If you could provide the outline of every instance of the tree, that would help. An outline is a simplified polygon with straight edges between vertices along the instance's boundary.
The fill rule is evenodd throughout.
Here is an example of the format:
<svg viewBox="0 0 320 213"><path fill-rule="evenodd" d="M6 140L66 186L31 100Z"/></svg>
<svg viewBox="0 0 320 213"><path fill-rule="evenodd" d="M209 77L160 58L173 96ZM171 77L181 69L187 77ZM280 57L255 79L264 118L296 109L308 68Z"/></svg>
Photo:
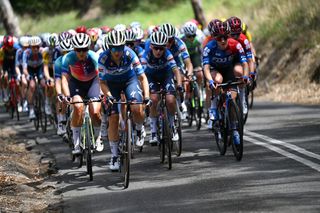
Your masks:
<svg viewBox="0 0 320 213"><path fill-rule="evenodd" d="M11 4L9 0L0 0L0 19L2 20L3 24L4 27L8 35L9 34L19 36L21 33L20 27L19 26L17 17L14 14Z"/></svg>
<svg viewBox="0 0 320 213"><path fill-rule="evenodd" d="M202 7L201 0L191 0L192 7L194 12L195 18L204 28L207 24L203 11Z"/></svg>

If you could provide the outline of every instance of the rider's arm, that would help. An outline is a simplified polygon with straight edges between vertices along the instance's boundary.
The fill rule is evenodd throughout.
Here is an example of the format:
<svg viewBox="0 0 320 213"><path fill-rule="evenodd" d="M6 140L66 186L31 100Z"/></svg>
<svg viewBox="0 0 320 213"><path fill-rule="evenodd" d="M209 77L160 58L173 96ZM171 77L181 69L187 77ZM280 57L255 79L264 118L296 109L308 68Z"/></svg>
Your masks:
<svg viewBox="0 0 320 213"><path fill-rule="evenodd" d="M173 70L173 72L175 76L177 81L177 85L180 86L182 85L182 81L180 73L180 71L176 66Z"/></svg>
<svg viewBox="0 0 320 213"><path fill-rule="evenodd" d="M68 81L69 81L69 75L65 73L64 74L63 72L61 81L62 87L62 89L64 96L69 97L70 97L70 93Z"/></svg>
<svg viewBox="0 0 320 213"><path fill-rule="evenodd" d="M193 74L193 65L192 65L190 57L185 59L184 58L184 62L186 66L186 67L188 74L187 72L187 76L192 76Z"/></svg>
<svg viewBox="0 0 320 213"><path fill-rule="evenodd" d="M208 81L213 80L210 72L210 48L206 46L203 51L202 56L203 68L205 77L207 80Z"/></svg>
<svg viewBox="0 0 320 213"><path fill-rule="evenodd" d="M42 54L43 56L43 68L45 79L48 80L50 79L49 68L49 52L48 54L47 50L44 50Z"/></svg>
<svg viewBox="0 0 320 213"><path fill-rule="evenodd" d="M112 95L106 82L107 81L100 80L100 86L103 93L106 97L108 97L112 96Z"/></svg>
<svg viewBox="0 0 320 213"><path fill-rule="evenodd" d="M30 54L28 50L26 50L25 52L24 50L23 57L22 65L23 67L23 74L27 77L29 75L27 67L28 67L27 61L28 59L28 55Z"/></svg>
<svg viewBox="0 0 320 213"><path fill-rule="evenodd" d="M149 84L146 76L144 73L140 75L139 74L138 78L142 87L144 93L144 97L147 98L151 97L150 96L149 91Z"/></svg>

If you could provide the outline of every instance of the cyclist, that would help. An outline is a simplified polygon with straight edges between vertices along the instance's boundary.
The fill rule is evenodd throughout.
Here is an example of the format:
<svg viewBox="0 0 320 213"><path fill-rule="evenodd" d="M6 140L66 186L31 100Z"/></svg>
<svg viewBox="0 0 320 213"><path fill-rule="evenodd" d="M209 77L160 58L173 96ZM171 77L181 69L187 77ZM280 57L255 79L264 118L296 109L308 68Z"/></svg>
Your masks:
<svg viewBox="0 0 320 213"><path fill-rule="evenodd" d="M27 94L27 98L29 105L29 119L33 119L35 118L35 114L33 106L33 95L35 92L36 85L35 82L35 77L37 77L38 81L42 87L43 88L45 88L45 82L43 74L43 59L42 55L39 50L42 42L41 41L40 37L36 36L34 36L29 39L29 45L31 48L24 51L23 56L23 71L26 78L29 82ZM24 85L25 88L28 85Z"/></svg>
<svg viewBox="0 0 320 213"><path fill-rule="evenodd" d="M99 48L97 44L97 42L99 38L99 28L91 28L87 30L87 34L88 34L91 40L91 43L89 49L96 52Z"/></svg>
<svg viewBox="0 0 320 213"><path fill-rule="evenodd" d="M179 136L174 128L174 115L176 111L176 103L175 94L176 92L173 78L176 77L177 81L177 89L179 92L183 92L183 88L181 82L180 72L177 66L172 54L166 47L168 40L168 38L166 34L162 32L153 32L150 37L150 45L146 48L141 61L144 67L146 74L148 78L151 95L151 99L153 104L150 109L151 129L151 137L149 141L150 144L157 144L158 140L156 135L157 127L156 123L157 121L157 105L159 97L156 92L160 90L159 83L162 88L166 89L166 102L169 113L169 118L170 124L173 130L173 136L172 141L179 141Z"/></svg>
<svg viewBox="0 0 320 213"><path fill-rule="evenodd" d="M109 49L102 53L99 58L99 62L100 80L101 88L108 102L112 102L114 100L119 100L121 92L123 91L127 100L130 101L136 101L140 102L143 101L146 105L150 105L151 103L149 96L148 82L137 55L129 48L125 46L125 32L113 30L108 35L106 39ZM111 113L109 120L108 136L112 155L110 163L110 169L114 171L119 169L118 154L119 132L118 133L119 115L118 105L112 105ZM139 104L140 105L132 105L131 108L133 114L133 118L137 132L137 137L136 146L142 146L144 142L144 138L146 134L143 126L144 116L143 106Z"/></svg>
<svg viewBox="0 0 320 213"><path fill-rule="evenodd" d="M230 17L228 20L231 32L230 34L232 38L238 41L242 46L246 54L247 59L249 68L249 72L254 72L255 70L254 58L253 57L251 45L249 41L246 36L242 33L242 30L241 25L242 27L241 20L237 17ZM242 109L244 114L247 114L247 104L245 100L245 89L243 86L240 91L240 96L242 104Z"/></svg>
<svg viewBox="0 0 320 213"><path fill-rule="evenodd" d="M193 66L191 62L189 53L185 44L182 40L177 37L176 36L176 29L171 24L167 23L166 23L162 25L161 25L159 30L167 35L168 39L167 47L170 51L172 54L177 65L181 72L182 76L187 76L191 81L191 77L193 74ZM182 102L181 105L183 113L182 114L185 119L187 112L187 108L184 102ZM188 73L183 73L184 69L184 65L185 65L186 71ZM184 85L188 86L188 83Z"/></svg>
<svg viewBox="0 0 320 213"><path fill-rule="evenodd" d="M58 103L56 106L57 118L58 124L57 133L60 137L66 133L65 122L66 124L66 105L64 101L63 102L64 98L62 91L62 84L61 80L62 74L62 59L65 54L73 50L73 46L71 42L71 39L67 39L60 41L59 45L62 52L62 56L58 57L55 61L54 64L54 68L55 88L56 92L58 101Z"/></svg>
<svg viewBox="0 0 320 213"><path fill-rule="evenodd" d="M15 60L17 48L14 48L14 40L13 36L7 35L3 37L3 46L0 50L0 65L1 79L2 83L1 84L3 91L3 101L6 102L9 100L8 95L8 83L10 78L16 76L15 67ZM21 108L21 105L18 107Z"/></svg>
<svg viewBox="0 0 320 213"><path fill-rule="evenodd" d="M211 90L216 89L216 84L223 83L221 82L235 81L235 76L243 76L243 79L247 79L248 75L248 66L246 57L243 49L240 43L233 39L228 37L230 32L230 28L228 22L224 22L217 20L212 24L210 31L213 33L215 40L210 41L206 46L203 51L203 63L204 73L209 85ZM212 122L218 119L217 110L217 95L212 101L209 116L210 114L210 119L208 124L208 128L212 129ZM232 98L236 98L237 93L234 90L232 93ZM239 133L235 132L233 136L239 140ZM211 91L207 96L211 97Z"/></svg>
<svg viewBox="0 0 320 213"><path fill-rule="evenodd" d="M143 29L139 28L132 28L132 30L136 35L135 41L134 42L135 46L139 46L144 49L145 48L144 33Z"/></svg>
<svg viewBox="0 0 320 213"><path fill-rule="evenodd" d="M59 43L58 39L59 39L57 34L53 33L48 38L47 43L47 47L46 47L42 50L43 62L43 70L46 81L46 85L45 94L46 97L45 102L45 112L47 115L51 115L51 100L54 95L54 64L56 59L61 56L61 52L59 48L57 47Z"/></svg>
<svg viewBox="0 0 320 213"><path fill-rule="evenodd" d="M28 103L26 99L27 87L27 81L26 77L23 73L23 65L22 67L23 61L23 55L24 51L28 49L29 45L29 37L25 36L21 36L19 39L19 41L21 48L18 49L16 53L15 70L16 68L17 80L19 81L21 98L22 103L22 110L23 112L27 112L28 110Z"/></svg>
<svg viewBox="0 0 320 213"><path fill-rule="evenodd" d="M90 42L90 36L84 33L78 33L72 37L72 43L74 50L65 55L62 60L62 86L63 92L68 103L71 99L74 102L81 102L85 98L94 99L99 98L100 92L98 73L97 55L93 51L89 50ZM73 149L72 154L76 155L81 153L80 146L80 131L83 123L84 105L80 103L74 105L71 121L71 127L73 135L74 151ZM96 140L96 151L102 151L104 147L100 135L99 136L100 130L101 118L100 113L101 103L95 102L89 103L89 111L93 126Z"/></svg>
<svg viewBox="0 0 320 213"><path fill-rule="evenodd" d="M125 31L126 41L126 46L130 47L136 54L139 58L139 60L142 56L144 52L144 50L141 46L137 45L136 46L135 40L136 42L136 35L133 30L130 29Z"/></svg>

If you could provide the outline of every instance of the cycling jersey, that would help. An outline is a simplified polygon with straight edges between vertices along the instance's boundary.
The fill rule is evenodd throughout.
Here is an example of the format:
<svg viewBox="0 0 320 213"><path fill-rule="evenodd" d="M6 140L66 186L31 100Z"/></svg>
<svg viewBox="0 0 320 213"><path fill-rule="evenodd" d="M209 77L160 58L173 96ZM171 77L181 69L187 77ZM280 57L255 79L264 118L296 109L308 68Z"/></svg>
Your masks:
<svg viewBox="0 0 320 213"><path fill-rule="evenodd" d="M98 61L99 67L99 76L101 80L105 80L115 82L125 82L129 80L131 78L136 75L138 76L144 73L143 69L141 65L138 57L133 50L132 50L128 47L125 46L123 54L121 58L121 60L120 65L117 65L112 59L111 55L110 50L107 50L101 54Z"/></svg>
<svg viewBox="0 0 320 213"><path fill-rule="evenodd" d="M192 42L185 36L184 35L181 39L185 44L187 48L189 55L196 54L202 53L201 52L201 44L198 38L199 37L195 37Z"/></svg>
<svg viewBox="0 0 320 213"><path fill-rule="evenodd" d="M205 48L205 46L211 41L215 39L210 35L206 37L202 43L202 47Z"/></svg>
<svg viewBox="0 0 320 213"><path fill-rule="evenodd" d="M31 49L28 49L23 52L23 63L22 61L23 67L24 69L31 68L37 68L43 65L43 58L41 53L39 52L36 54L32 53Z"/></svg>
<svg viewBox="0 0 320 213"><path fill-rule="evenodd" d="M143 56L144 50L141 46L137 45L136 44L133 48L134 52L136 53L139 58L139 59Z"/></svg>
<svg viewBox="0 0 320 213"><path fill-rule="evenodd" d="M82 61L79 60L77 56L75 51L72 51L63 56L62 61L62 74L66 74L79 81L85 82L94 79L98 74L98 68L97 57L96 53L90 50L89 50L87 54L87 56L86 60Z"/></svg>
<svg viewBox="0 0 320 213"><path fill-rule="evenodd" d="M208 64L209 65L214 69L221 70L219 69L224 69L228 67L233 67L237 63L242 63L247 62L246 56L244 51L240 43L232 38L228 38L227 43L228 41L228 45L226 50L223 50L219 49L216 39L209 42L206 46L203 51L203 66Z"/></svg>
<svg viewBox="0 0 320 213"><path fill-rule="evenodd" d="M8 72L11 75L15 75L15 61L16 51L18 51L14 48L10 49L7 49L3 47L0 50L0 65L1 65L3 70Z"/></svg>
<svg viewBox="0 0 320 213"><path fill-rule="evenodd" d="M143 55L141 59L141 64L142 64L146 74L149 75L155 75L159 76L163 75L167 73L172 73L172 72L177 66L175 61L171 52L167 49L161 58L156 58L153 56L151 48L147 48Z"/></svg>
<svg viewBox="0 0 320 213"><path fill-rule="evenodd" d="M63 56L61 56L57 58L54 63L54 76L55 80L56 78L60 78L61 80L62 74L62 60Z"/></svg>
<svg viewBox="0 0 320 213"><path fill-rule="evenodd" d="M56 59L62 55L61 51L59 50L61 49L55 48L51 48L47 47L42 50L43 59L43 63L46 65L49 65L49 68L52 68Z"/></svg>
<svg viewBox="0 0 320 213"><path fill-rule="evenodd" d="M242 46L244 48L247 58L248 59L252 59L253 57L251 46L249 41L246 36L245 36L242 32L237 40Z"/></svg>
<svg viewBox="0 0 320 213"><path fill-rule="evenodd" d="M19 48L16 52L15 65L16 66L20 67L21 69L23 62L23 52L24 52L23 48Z"/></svg>

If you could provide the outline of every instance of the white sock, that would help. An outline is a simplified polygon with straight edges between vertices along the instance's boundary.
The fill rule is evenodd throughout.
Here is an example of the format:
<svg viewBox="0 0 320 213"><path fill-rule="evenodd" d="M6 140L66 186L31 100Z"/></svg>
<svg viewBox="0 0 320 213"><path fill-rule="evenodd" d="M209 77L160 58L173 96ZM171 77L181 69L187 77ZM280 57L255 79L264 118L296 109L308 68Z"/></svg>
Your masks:
<svg viewBox="0 0 320 213"><path fill-rule="evenodd" d="M150 123L151 129L151 133L156 133L157 131L157 124L156 126L157 122L157 118L155 117L150 117Z"/></svg>
<svg viewBox="0 0 320 213"><path fill-rule="evenodd" d="M143 124L140 124L136 123L136 127L135 127L137 131L141 131L142 129Z"/></svg>
<svg viewBox="0 0 320 213"><path fill-rule="evenodd" d="M81 127L71 127L73 135L73 139L74 145L75 148L80 146L80 133Z"/></svg>
<svg viewBox="0 0 320 213"><path fill-rule="evenodd" d="M110 148L112 155L112 157L118 157L118 148L119 144L118 141L109 141Z"/></svg>

